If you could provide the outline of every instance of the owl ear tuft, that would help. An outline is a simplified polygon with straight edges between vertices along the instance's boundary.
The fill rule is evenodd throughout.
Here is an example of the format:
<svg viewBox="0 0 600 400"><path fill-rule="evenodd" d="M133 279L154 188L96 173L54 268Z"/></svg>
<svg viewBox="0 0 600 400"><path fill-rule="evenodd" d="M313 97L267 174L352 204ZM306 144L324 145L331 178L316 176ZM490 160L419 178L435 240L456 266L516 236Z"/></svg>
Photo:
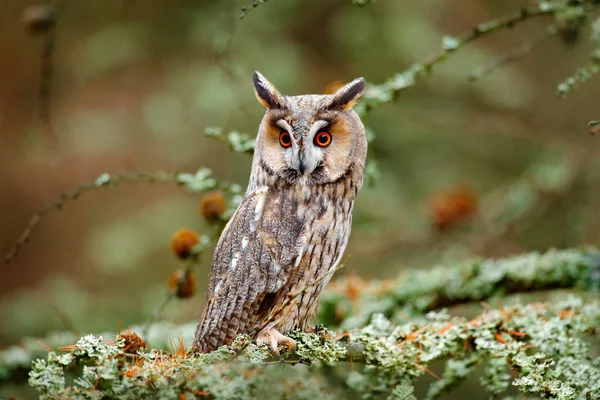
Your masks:
<svg viewBox="0 0 600 400"><path fill-rule="evenodd" d="M359 98L363 93L366 86L366 82L364 78L360 77L347 84L336 91L332 95L332 99L328 107L328 108L333 109L337 109L346 110L354 106Z"/></svg>
<svg viewBox="0 0 600 400"><path fill-rule="evenodd" d="M253 75L254 92L256 97L259 102L269 109L278 108L282 107L281 95L277 90L262 74L257 71L255 71Z"/></svg>

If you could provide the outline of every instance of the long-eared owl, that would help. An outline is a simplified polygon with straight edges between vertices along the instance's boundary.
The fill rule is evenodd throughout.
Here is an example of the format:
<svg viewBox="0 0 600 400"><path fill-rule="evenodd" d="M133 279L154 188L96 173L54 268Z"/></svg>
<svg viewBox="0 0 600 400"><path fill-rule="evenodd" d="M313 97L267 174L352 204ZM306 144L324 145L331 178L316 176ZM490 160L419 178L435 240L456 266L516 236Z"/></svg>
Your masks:
<svg viewBox="0 0 600 400"><path fill-rule="evenodd" d="M352 108L365 88L365 80L359 77L330 95L283 96L261 73L254 72L253 79L256 98L267 108L258 132L249 185L242 201L223 231L214 253L205 308L194 336L194 346L201 351L211 351L229 342L239 333L244 333L268 345L276 355L280 343L292 351L295 347L294 341L281 333L294 329L310 330L309 322L315 316L321 292L340 262L350 235L354 199L362 184L367 150L367 142L363 124Z"/></svg>

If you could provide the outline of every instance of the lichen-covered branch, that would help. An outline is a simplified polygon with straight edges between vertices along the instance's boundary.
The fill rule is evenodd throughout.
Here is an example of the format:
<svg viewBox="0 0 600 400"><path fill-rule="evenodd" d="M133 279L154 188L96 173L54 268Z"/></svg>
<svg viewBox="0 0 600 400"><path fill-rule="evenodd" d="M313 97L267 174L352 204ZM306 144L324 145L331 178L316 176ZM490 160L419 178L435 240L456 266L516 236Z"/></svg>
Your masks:
<svg viewBox="0 0 600 400"><path fill-rule="evenodd" d="M318 321L329 326L339 326L348 330L365 325L374 313L382 313L394 321L402 320L407 316L419 315L429 311L461 303L481 301L496 295L503 295L511 293L559 288L580 288L590 290L600 290L600 250L591 247L582 249L552 250L542 254L536 252L497 260L474 260L451 266L439 266L426 270L407 270L394 280L368 281L352 276L333 282L324 294L320 304Z"/></svg>
<svg viewBox="0 0 600 400"><path fill-rule="evenodd" d="M600 72L600 17L597 17L591 26L591 31L590 39L594 46L589 60L587 64L577 69L577 70L572 76L568 77L565 81L558 85L557 92L557 96L561 97L565 97L574 89L579 85L586 82L599 72Z"/></svg>
<svg viewBox="0 0 600 400"><path fill-rule="evenodd" d="M0 382L7 381L15 378L19 371L26 371L30 369L32 362L36 359L46 357L49 349L57 349L74 343L79 339L81 335L75 332L63 331L65 332L53 332L43 338L24 337L19 345L14 345L0 351ZM184 337L192 338L197 322L191 322L187 324L177 325L166 322L156 322L146 329L146 325L140 325L132 326L130 330L140 333L145 332L144 338L149 348L166 350L170 348L170 344L169 337L181 335ZM115 326L115 331L101 333L101 336L108 338L114 337L117 330Z"/></svg>
<svg viewBox="0 0 600 400"><path fill-rule="evenodd" d="M418 78L429 75L433 67L443 61L450 55L469 43L481 37L499 30L513 26L528 19L541 16L551 15L556 11L551 7L543 7L542 5L523 8L515 13L479 24L459 37L445 36L442 40L442 46L440 50L432 54L423 61L412 65L405 71L397 74L380 85L369 85L368 89L363 97L364 101L358 109L359 113L366 112L372 108L395 99L399 93L415 85Z"/></svg>
<svg viewBox="0 0 600 400"><path fill-rule="evenodd" d="M204 397L234 399L266 397L271 398L312 398L318 397L346 398L349 392L361 393L366 398L386 393L391 398L413 399L413 380L426 373L435 374L429 369L435 361L449 360L440 380L430 387L428 398L435 398L454 387L470 373L475 365L485 365L485 375L480 379L485 389L493 395L504 393L511 385L524 394L558 398L598 398L600 394L600 359L588 355L589 345L584 338L586 334L596 334L600 321L600 305L597 301L587 305L575 297L559 304L535 304L490 310L470 320L441 313L430 313L423 324L407 323L395 326L381 314L376 314L367 326L346 334L336 335L324 330L318 333L290 332L299 345L295 354L285 354L282 360L273 359L266 347L258 346L241 334L230 346L224 346L212 353L196 354L175 343L171 351L141 350L132 353L123 336L114 340L93 335L85 336L64 352L50 352L47 358L35 361L28 381L43 399L82 397L93 399L122 399L146 397L169 399ZM345 383L339 392L324 380L323 374L316 373L325 365L334 367L333 372ZM73 371L77 377L67 383L67 371ZM354 363L353 370L348 371L348 362Z"/></svg>
<svg viewBox="0 0 600 400"><path fill-rule="evenodd" d="M245 18L248 13L249 12L253 9L266 2L268 1L266 0L252 0L251 4L247 6L243 6L241 9L241 12L239 16L239 20Z"/></svg>
<svg viewBox="0 0 600 400"><path fill-rule="evenodd" d="M489 64L478 68L468 76L469 81L475 81L480 79L497 69L507 64L518 60L528 55L535 50L536 47L555 35L559 32L557 25L551 24L538 36L524 43L520 46L513 50L494 60Z"/></svg>
<svg viewBox="0 0 600 400"><path fill-rule="evenodd" d="M223 190L235 197L241 195L241 186L217 181L212 175L212 170L205 168L201 168L195 173L177 172L173 173L161 172L154 173L140 172L129 173L125 172L114 174L103 173L93 181L81 184L71 192L62 194L59 199L46 205L33 215L11 250L5 257L5 263L10 263L18 254L23 245L28 241L33 230L42 218L52 211L61 210L68 201L75 201L83 194L106 187L114 187L123 183L136 183L141 182L152 183L175 183L186 188L189 192L201 192L216 189ZM232 207L237 207L239 199L230 202Z"/></svg>
<svg viewBox="0 0 600 400"><path fill-rule="evenodd" d="M538 5L522 8L514 13L479 24L460 36L443 36L441 49L433 53L423 61L413 64L406 70L395 75L381 84L370 84L363 97L363 101L355 108L359 114L366 113L371 109L394 100L401 92L415 85L418 79L429 75L434 67L447 59L450 54L454 53L468 44L482 37L506 28L512 28L522 22L537 17L548 16L562 26L575 25L580 28L588 15L597 8L600 1L596 0L568 1L552 1L540 0ZM558 87L558 94L563 97L577 84L586 80L598 71L598 42L600 26L600 17L593 25L592 41L596 46L589 65L582 68L572 77ZM520 53L524 54L532 50L532 45L525 43ZM554 28L552 24L544 29L551 34Z"/></svg>
<svg viewBox="0 0 600 400"><path fill-rule="evenodd" d="M211 127L205 129L205 135L216 139L229 145L230 150L234 152L243 153L252 155L254 152L255 142L255 138L245 133L242 133L235 131L224 133L221 128L215 127Z"/></svg>
<svg viewBox="0 0 600 400"><path fill-rule="evenodd" d="M596 290L600 288L600 250L591 248L552 250L543 254L532 253L505 259L469 261L455 266L439 266L429 270L410 270L403 273L396 279L381 281L365 281L355 276L351 276L332 282L324 294L320 304L318 322L330 327L338 326L341 330L365 327L375 314L380 314L396 323L432 310L460 303L473 302L508 293L559 288L579 288L587 290ZM0 352L0 380L10 378L16 370L26 370L33 359L44 356L46 345L54 349L76 342L76 334L67 332L54 334L40 340L24 339L23 343ZM182 335L189 343L195 326L194 322L178 327L161 321L148 327L135 326L131 329L144 335L148 346L155 349L169 349L168 337ZM103 337L112 337L109 333Z"/></svg>

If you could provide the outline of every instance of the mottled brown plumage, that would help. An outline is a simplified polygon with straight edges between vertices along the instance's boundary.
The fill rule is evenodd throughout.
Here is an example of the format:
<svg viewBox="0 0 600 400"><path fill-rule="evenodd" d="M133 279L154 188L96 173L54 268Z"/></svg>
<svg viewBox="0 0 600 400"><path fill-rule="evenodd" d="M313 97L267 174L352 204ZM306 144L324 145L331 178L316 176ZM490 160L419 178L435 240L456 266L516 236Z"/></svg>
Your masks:
<svg viewBox="0 0 600 400"><path fill-rule="evenodd" d="M294 329L307 329L315 314L321 293L341 259L350 234L353 202L362 184L367 145L364 127L352 107L365 88L363 78L357 79L330 95L282 96L260 73L254 73L254 83L257 99L268 108L259 129L249 185L244 198L222 233L213 258L205 309L195 333L194 344L200 351L210 351L229 342L239 333L245 333L268 345L277 354L277 344L285 344L293 350L294 342L280 333ZM299 294L291 300L289 294Z"/></svg>

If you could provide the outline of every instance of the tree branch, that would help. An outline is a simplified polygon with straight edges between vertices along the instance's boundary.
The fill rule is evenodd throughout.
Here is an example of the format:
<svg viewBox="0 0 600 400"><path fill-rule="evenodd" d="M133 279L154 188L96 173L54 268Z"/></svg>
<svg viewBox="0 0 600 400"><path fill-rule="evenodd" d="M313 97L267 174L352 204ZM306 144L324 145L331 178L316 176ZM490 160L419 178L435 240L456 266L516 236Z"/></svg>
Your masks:
<svg viewBox="0 0 600 400"><path fill-rule="evenodd" d="M496 295L561 288L581 288L589 290L600 290L600 250L595 248L552 250L542 254L535 252L498 260L474 260L451 266L438 266L428 270L406 270L395 280L368 281L352 276L333 282L323 296L320 302L318 320L328 326L339 326L346 329L351 329L365 325L374 313L381 313L395 321L401 320L408 316L419 315L432 310L464 303L481 301Z"/></svg>
<svg viewBox="0 0 600 400"><path fill-rule="evenodd" d="M292 391L295 399L327 395L332 398L353 392L371 395L377 394L404 393L404 398L412 398L412 384L416 378L428 372L435 375L429 368L435 361L450 360L442 378L430 388L428 398L436 398L466 377L474 365L485 365L488 380L481 380L491 394L503 393L511 384L523 394L562 398L597 398L600 394L600 359L591 359L587 353L587 344L580 335L595 333L600 323L600 303L596 302L586 305L579 299L572 298L559 304L534 304L486 311L472 320L432 312L422 324L409 323L395 326L380 314L375 315L370 324L351 333L336 336L325 330L318 334L297 332L288 333L297 341L297 352L280 360L273 359L265 346L256 346L247 336L239 335L230 346L224 346L211 353L196 354L179 345L170 352L152 350L139 352L132 358L126 351L123 338L112 341L93 335L84 336L64 354L50 352L46 360L35 360L28 383L45 399L85 396L92 398L136 398L150 396L163 399L186 397L190 394L220 398L284 397ZM319 379L320 368L346 362L363 363L367 367L347 373L345 368L336 371L345 376L346 388L344 392L336 392ZM65 383L65 372L73 365L87 365L72 383ZM281 364L309 364L310 368L282 368ZM515 379L506 372L507 366L516 374Z"/></svg>

